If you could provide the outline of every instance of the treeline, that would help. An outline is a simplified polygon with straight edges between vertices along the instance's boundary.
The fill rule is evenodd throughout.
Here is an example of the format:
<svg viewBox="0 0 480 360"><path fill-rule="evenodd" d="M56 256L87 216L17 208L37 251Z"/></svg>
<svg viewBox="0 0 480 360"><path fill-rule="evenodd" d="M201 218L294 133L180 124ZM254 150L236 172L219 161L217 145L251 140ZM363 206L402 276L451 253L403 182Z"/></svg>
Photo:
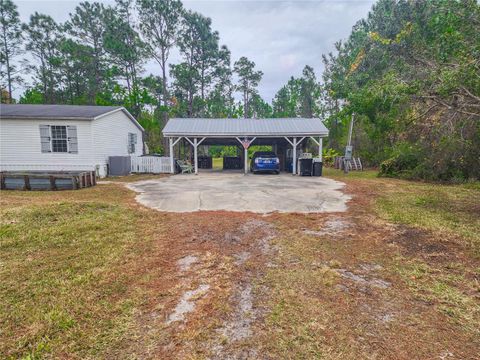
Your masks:
<svg viewBox="0 0 480 360"><path fill-rule="evenodd" d="M291 100L278 99L273 107L261 98L256 89L264 74L248 58L242 57L233 63L227 46L220 44L218 32L212 29L210 18L184 8L180 0L116 0L115 6L108 6L95 2L83 2L76 7L69 20L62 24L57 24L51 16L38 13L31 15L28 23L21 24L16 5L10 0L0 0L1 50L2 102L12 102L12 89L25 81L22 74L29 73L34 83L20 96L19 103L123 105L149 130L149 140L151 151L161 151L160 130L168 117L270 117L284 115L292 115ZM159 75L145 75L144 67L147 62L153 60L158 64ZM305 67L305 81L310 88L316 81L312 68ZM174 49L180 53L181 63L171 63L170 55ZM302 110L307 106L315 107L315 100L303 101ZM235 101L233 92L240 92L243 102ZM313 115L311 110L304 109L302 113ZM237 82L232 81L235 73Z"/></svg>
<svg viewBox="0 0 480 360"><path fill-rule="evenodd" d="M410 1L379 0L373 7L367 18L357 22L347 40L336 44L336 53L324 56L325 70L323 76L324 87L323 110L330 129L330 146L338 146L338 139L343 144L352 113L356 116L354 143L356 151L371 164L380 165L384 175L429 179L450 180L480 179L480 6L476 0L453 1L449 0Z"/></svg>
<svg viewBox="0 0 480 360"><path fill-rule="evenodd" d="M45 103L121 105L129 109L147 130L149 148L153 151L162 152L160 130L168 117L322 117L330 131L328 142L329 154L343 153L350 119L355 116L353 143L355 152L369 165L379 166L384 175L440 180L480 178L480 21L480 7L476 0L431 0L427 1L379 0L366 17L355 24L348 39L336 43L336 51L323 56L324 70L321 82L317 79L313 68L306 66L299 78L292 77L276 94L271 104L261 98L257 90L263 74L252 61L244 57L233 62L227 46L220 44L218 32L212 30L210 18L184 8L180 0L117 0L113 7L94 2L82 2L64 24L57 24L50 16L34 13L27 24L21 24L15 4L10 0L0 0L0 46L2 102L12 102L12 88L23 83L23 74L28 72L34 81L17 101L24 103ZM158 65L158 75L146 75L143 66L153 59ZM169 55L175 49L180 53L181 62L173 64ZM234 100L235 91L243 101Z"/></svg>

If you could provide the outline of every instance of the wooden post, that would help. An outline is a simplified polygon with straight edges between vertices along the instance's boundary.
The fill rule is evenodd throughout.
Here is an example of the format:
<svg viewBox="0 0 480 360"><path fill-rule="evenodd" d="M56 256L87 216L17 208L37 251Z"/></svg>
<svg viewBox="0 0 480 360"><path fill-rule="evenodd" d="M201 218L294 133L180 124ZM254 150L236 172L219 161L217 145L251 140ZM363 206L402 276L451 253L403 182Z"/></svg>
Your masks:
<svg viewBox="0 0 480 360"><path fill-rule="evenodd" d="M28 175L24 175L24 189L27 190L31 190L30 181L29 182L29 177Z"/></svg>
<svg viewBox="0 0 480 360"><path fill-rule="evenodd" d="M323 161L322 157L323 157L322 151L323 153L323 138L321 137L319 137L319 159L321 163Z"/></svg>
<svg viewBox="0 0 480 360"><path fill-rule="evenodd" d="M297 172L297 161L296 157L297 143L297 139L295 136L293 139L293 157L292 162L293 160L292 167L292 173L294 176Z"/></svg>
<svg viewBox="0 0 480 360"><path fill-rule="evenodd" d="M194 162L195 174L198 175L198 139L196 138L194 138L193 146L194 148Z"/></svg>
<svg viewBox="0 0 480 360"><path fill-rule="evenodd" d="M50 190L54 190L58 189L56 187L55 177L53 176L49 176L50 184Z"/></svg>
<svg viewBox="0 0 480 360"><path fill-rule="evenodd" d="M247 174L248 172L248 148L244 147L244 174Z"/></svg>
<svg viewBox="0 0 480 360"><path fill-rule="evenodd" d="M170 158L171 174L173 174L175 173L174 164L174 155L173 151L174 149L173 144L173 140L170 136L169 141L169 148Z"/></svg>
<svg viewBox="0 0 480 360"><path fill-rule="evenodd" d="M95 171L92 171L93 186L97 185L96 184L96 175Z"/></svg>
<svg viewBox="0 0 480 360"><path fill-rule="evenodd" d="M239 141L242 145L244 149L244 174L247 174L248 172L248 149L253 142L255 141L256 137L253 137L250 141L246 136L243 141L238 137L236 137L237 141Z"/></svg>
<svg viewBox="0 0 480 360"><path fill-rule="evenodd" d="M0 172L0 189L3 190L6 188L5 181L5 177L2 172L1 174Z"/></svg>

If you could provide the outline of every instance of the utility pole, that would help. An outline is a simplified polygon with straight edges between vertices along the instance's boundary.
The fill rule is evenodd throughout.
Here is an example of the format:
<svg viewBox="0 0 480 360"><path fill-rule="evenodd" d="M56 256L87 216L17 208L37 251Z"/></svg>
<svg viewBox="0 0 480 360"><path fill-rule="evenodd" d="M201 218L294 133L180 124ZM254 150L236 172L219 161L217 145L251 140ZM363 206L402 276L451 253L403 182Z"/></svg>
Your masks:
<svg viewBox="0 0 480 360"><path fill-rule="evenodd" d="M353 129L355 115L356 114L352 113L352 116L349 129L348 140L347 145L345 149L344 164L344 174L348 174L351 159L352 159L353 148L351 144Z"/></svg>

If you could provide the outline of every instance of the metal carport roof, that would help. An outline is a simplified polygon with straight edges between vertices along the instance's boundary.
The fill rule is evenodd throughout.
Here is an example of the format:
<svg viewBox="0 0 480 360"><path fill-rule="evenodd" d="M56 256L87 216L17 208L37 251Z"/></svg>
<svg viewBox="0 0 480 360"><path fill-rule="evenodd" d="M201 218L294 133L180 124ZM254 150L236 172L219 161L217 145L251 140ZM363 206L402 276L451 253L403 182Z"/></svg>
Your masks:
<svg viewBox="0 0 480 360"><path fill-rule="evenodd" d="M201 118L171 118L163 129L164 136L169 137L183 136L190 137L243 137L247 136L258 137L311 136L328 136L328 130L319 118L267 118L255 119L233 118L217 118L213 119Z"/></svg>

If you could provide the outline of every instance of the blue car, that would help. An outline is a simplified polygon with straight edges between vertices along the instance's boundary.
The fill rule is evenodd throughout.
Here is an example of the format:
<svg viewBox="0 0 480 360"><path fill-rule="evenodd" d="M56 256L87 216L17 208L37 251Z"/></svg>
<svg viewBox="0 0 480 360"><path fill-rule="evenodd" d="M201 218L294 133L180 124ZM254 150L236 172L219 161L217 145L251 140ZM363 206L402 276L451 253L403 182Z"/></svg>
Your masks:
<svg viewBox="0 0 480 360"><path fill-rule="evenodd" d="M273 172L279 175L280 169L280 164L279 159L274 152L269 152L265 151L263 152L255 152L251 160L250 168L252 173L263 172Z"/></svg>

